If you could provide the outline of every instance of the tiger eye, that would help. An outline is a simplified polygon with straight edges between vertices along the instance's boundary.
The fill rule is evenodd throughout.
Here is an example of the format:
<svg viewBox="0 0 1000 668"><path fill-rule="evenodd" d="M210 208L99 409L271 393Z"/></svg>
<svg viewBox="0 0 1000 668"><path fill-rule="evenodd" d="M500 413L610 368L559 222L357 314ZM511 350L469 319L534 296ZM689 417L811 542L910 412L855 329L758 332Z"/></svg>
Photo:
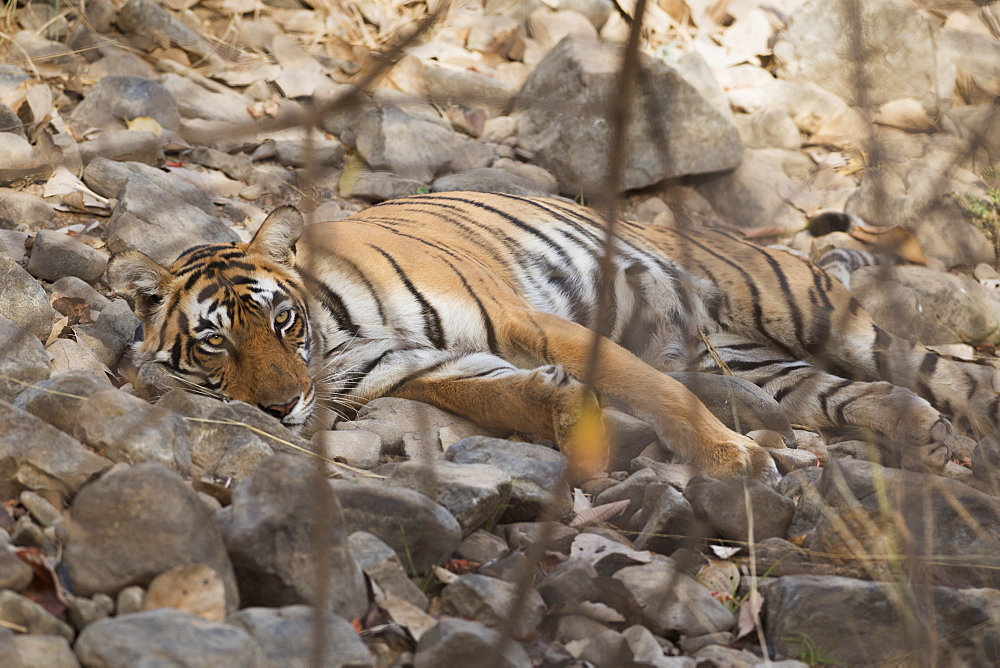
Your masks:
<svg viewBox="0 0 1000 668"><path fill-rule="evenodd" d="M279 325L283 325L287 323L291 316L291 310L286 310L281 312L275 317L274 322Z"/></svg>
<svg viewBox="0 0 1000 668"><path fill-rule="evenodd" d="M221 346L225 340L223 336L216 334L209 337L205 340L209 345L216 346Z"/></svg>

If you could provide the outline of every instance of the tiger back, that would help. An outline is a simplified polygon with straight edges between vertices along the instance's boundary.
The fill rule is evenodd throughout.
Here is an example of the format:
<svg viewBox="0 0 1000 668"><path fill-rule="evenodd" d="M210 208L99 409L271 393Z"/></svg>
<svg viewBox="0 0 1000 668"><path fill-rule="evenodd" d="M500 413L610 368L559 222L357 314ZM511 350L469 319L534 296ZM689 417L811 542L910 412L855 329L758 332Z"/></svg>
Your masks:
<svg viewBox="0 0 1000 668"><path fill-rule="evenodd" d="M377 205L345 220L306 226L292 208L276 209L250 243L207 246L189 251L167 270L136 252L115 256L109 267L109 279L135 302L148 334L137 346L139 358L165 364L188 382L261 407L293 427L324 426L380 395L423 400L493 428L535 433L554 439L568 455L578 476L592 475L607 464L607 451L587 445L578 426L591 398L582 391L594 339L603 239L601 220L591 211L555 200L477 193L444 193L411 197ZM953 436L952 417L972 434L996 428L999 403L990 370L951 362L876 327L846 291L819 268L790 254L759 247L714 230L682 231L622 222L610 277L614 300L603 326L593 389L652 425L661 441L680 457L719 477L745 472L773 483L777 474L771 457L751 439L727 429L693 395L663 372L694 369L716 372L719 362L768 391L799 422L818 428L851 424L871 429L898 445L902 465L942 468ZM714 357L700 344L702 334L714 341Z"/></svg>

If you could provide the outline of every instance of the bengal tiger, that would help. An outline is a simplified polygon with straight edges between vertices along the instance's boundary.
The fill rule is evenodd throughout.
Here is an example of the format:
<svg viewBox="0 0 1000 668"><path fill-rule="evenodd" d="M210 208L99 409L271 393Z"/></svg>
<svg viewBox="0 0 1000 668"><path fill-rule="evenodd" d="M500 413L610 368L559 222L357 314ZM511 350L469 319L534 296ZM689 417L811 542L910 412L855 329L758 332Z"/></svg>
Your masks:
<svg viewBox="0 0 1000 668"><path fill-rule="evenodd" d="M379 396L421 400L494 429L538 434L554 440L568 455L577 476L591 475L607 466L607 451L579 447L576 429L587 399L581 391L591 352L604 234L600 215L562 200L455 191L386 201L341 221L305 225L299 212L287 205L272 211L250 242L195 246L166 268L136 250L116 254L109 263L108 283L132 301L146 334L135 346L137 360L165 364L172 373L224 398L255 404L293 429L352 410ZM610 277L614 297L592 382L597 394L649 423L677 457L718 478L743 473L773 484L778 472L766 448L724 426L692 393L664 372L688 369L716 371L719 363L769 392L795 421L816 428L856 424L902 446L903 465L941 469L947 461L955 424L980 434L997 428L1000 406L993 369L953 362L878 327L840 284L815 265L792 254L755 245L720 230L657 227L622 220ZM699 331L711 338L714 356L699 342Z"/></svg>

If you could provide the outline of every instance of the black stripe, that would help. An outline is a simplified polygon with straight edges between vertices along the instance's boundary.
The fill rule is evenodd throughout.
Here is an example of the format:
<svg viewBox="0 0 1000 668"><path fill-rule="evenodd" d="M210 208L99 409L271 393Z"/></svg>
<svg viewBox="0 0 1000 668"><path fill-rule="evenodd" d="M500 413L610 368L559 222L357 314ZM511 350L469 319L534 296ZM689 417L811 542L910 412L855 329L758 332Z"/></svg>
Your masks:
<svg viewBox="0 0 1000 668"><path fill-rule="evenodd" d="M371 244L366 244L371 248L377 251L390 263L398 277L410 293L421 306L422 314L424 318L424 326L425 334L434 347L442 350L446 348L446 340L439 313L413 284L404 271L391 255L379 247Z"/></svg>
<svg viewBox="0 0 1000 668"><path fill-rule="evenodd" d="M853 381L844 379L840 381L830 388L819 394L818 398L822 412L828 417L832 419L833 416L830 415L828 405L830 399L836 394L845 388L851 385ZM837 420L837 424L843 423L842 416L841 419Z"/></svg>
<svg viewBox="0 0 1000 668"><path fill-rule="evenodd" d="M491 353L499 356L500 352L496 337L495 328L487 310L482 302L471 287L461 272L450 262L446 260L442 260L451 268L461 281L467 292L477 306L481 316L487 339L487 346Z"/></svg>
<svg viewBox="0 0 1000 668"><path fill-rule="evenodd" d="M803 374L802 376L790 385L782 386L778 391L773 394L775 401L780 402L787 396L796 390L808 381L815 377L808 374Z"/></svg>
<svg viewBox="0 0 1000 668"><path fill-rule="evenodd" d="M463 356L462 354L455 354L421 369L417 370L406 375L387 389L383 394L388 396L401 388L410 382L435 371L447 364L455 361Z"/></svg>
<svg viewBox="0 0 1000 668"><path fill-rule="evenodd" d="M353 335L357 335L360 327L354 323L342 298L327 285L308 272L300 269L303 281L310 293L319 300L320 304L336 321L338 329L349 332Z"/></svg>

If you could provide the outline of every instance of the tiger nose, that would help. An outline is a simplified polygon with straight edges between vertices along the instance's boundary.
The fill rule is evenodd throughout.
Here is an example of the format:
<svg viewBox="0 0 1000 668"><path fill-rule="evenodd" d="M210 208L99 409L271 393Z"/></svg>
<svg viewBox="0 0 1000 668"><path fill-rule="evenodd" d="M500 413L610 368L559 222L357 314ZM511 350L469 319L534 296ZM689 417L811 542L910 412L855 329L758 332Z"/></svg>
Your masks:
<svg viewBox="0 0 1000 668"><path fill-rule="evenodd" d="M294 408L298 402L298 398L296 398L284 404L277 404L266 406L261 405L260 408L265 412L280 420L287 416Z"/></svg>

